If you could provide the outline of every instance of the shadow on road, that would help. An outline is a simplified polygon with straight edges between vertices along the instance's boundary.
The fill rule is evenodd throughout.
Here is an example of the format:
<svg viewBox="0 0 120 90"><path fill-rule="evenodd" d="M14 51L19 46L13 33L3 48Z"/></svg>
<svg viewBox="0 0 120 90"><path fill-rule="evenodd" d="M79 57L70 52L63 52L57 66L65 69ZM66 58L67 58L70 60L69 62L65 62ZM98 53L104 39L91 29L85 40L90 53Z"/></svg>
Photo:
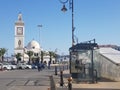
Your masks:
<svg viewBox="0 0 120 90"><path fill-rule="evenodd" d="M97 80L99 81L97 82L118 82L116 81L105 78L101 78Z"/></svg>

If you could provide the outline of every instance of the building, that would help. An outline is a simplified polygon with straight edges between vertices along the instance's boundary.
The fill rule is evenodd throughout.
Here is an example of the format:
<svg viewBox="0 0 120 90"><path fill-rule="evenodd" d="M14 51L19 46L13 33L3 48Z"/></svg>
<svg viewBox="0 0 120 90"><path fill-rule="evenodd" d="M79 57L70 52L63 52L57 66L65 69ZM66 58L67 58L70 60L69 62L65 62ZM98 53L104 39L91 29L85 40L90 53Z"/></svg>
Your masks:
<svg viewBox="0 0 120 90"><path fill-rule="evenodd" d="M113 48L109 47L101 47L96 51L94 53L94 63L95 67L98 72L98 77L101 77L109 79L116 81L120 81L120 51L117 50Z"/></svg>
<svg viewBox="0 0 120 90"><path fill-rule="evenodd" d="M20 12L18 15L18 19L15 23L15 32L14 41L15 39L14 44L14 53L15 55L19 53L21 54L21 61L26 61L26 63L29 59L29 56L27 55L27 51L32 51L33 53L33 57L40 57L40 54L41 50L40 46L38 42L34 40L30 41L27 46L24 45L25 35L25 27L24 22L22 18L22 14ZM15 61L18 61L16 60L18 59L14 58Z"/></svg>
<svg viewBox="0 0 120 90"><path fill-rule="evenodd" d="M26 46L24 45L25 35L25 26L24 22L22 18L22 14L20 12L18 15L18 19L15 23L15 28L14 33L15 31L14 39L14 61L17 61L17 57L16 59L15 54L16 56L19 52L21 54L20 61L24 62L28 62L29 60L29 56L27 54L28 51L32 51L33 53L32 57L31 58L35 60L37 59L38 61L38 58L40 62L41 56L41 50L42 50L39 43L35 40L30 41ZM48 62L50 59L50 55L49 51L42 51L45 53L43 57L43 61L46 61L48 64ZM53 58L52 56L52 61L55 60L54 56Z"/></svg>
<svg viewBox="0 0 120 90"><path fill-rule="evenodd" d="M24 34L25 28L24 23L22 19L22 15L21 12L18 16L18 21L15 22L15 33L14 40L15 38L14 45L14 52L15 54L20 53L23 55L24 51L24 36L25 32Z"/></svg>
<svg viewBox="0 0 120 90"><path fill-rule="evenodd" d="M99 45L99 47L103 47L106 48L104 47L108 48L112 48L116 50L120 51L120 46L108 44L106 45Z"/></svg>

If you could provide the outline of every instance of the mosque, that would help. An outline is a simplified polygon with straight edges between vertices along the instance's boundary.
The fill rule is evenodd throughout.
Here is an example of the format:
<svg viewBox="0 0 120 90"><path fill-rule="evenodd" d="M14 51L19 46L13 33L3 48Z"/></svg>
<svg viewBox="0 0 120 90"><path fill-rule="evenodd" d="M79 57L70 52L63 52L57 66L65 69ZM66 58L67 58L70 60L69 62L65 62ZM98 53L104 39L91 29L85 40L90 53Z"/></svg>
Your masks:
<svg viewBox="0 0 120 90"><path fill-rule="evenodd" d="M21 59L20 57L21 61L28 62L29 60L29 56L27 54L28 51L32 51L33 52L33 56L31 57L38 58L39 57L40 59L41 55L41 49L40 45L37 41L33 40L28 43L26 47L24 44L25 36L25 28L24 21L22 19L22 15L20 12L18 15L18 19L15 23L15 29L14 44L14 55L15 55L19 53L21 54ZM48 54L45 56L44 57L44 61L48 62L50 57ZM14 61L17 61L16 57L14 57ZM49 53L47 50L46 53Z"/></svg>

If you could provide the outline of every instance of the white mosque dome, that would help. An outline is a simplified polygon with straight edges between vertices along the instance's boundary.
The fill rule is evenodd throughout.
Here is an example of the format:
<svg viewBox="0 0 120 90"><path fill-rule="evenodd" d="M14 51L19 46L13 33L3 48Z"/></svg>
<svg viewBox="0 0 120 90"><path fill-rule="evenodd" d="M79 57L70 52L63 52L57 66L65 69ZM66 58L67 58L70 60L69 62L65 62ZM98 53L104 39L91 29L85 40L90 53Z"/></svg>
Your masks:
<svg viewBox="0 0 120 90"><path fill-rule="evenodd" d="M32 40L32 41L28 43L27 48L30 49L40 49L40 46L38 42L34 40Z"/></svg>
<svg viewBox="0 0 120 90"><path fill-rule="evenodd" d="M32 42L29 42L26 48L31 51L36 52L34 53L40 52L40 46L38 42L34 40L30 41Z"/></svg>

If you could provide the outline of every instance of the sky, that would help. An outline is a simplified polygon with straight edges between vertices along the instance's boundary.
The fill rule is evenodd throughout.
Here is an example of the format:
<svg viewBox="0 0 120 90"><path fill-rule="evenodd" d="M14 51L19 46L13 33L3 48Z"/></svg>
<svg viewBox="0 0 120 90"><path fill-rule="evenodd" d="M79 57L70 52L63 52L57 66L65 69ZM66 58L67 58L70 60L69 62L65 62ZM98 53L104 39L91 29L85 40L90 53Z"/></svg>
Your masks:
<svg viewBox="0 0 120 90"><path fill-rule="evenodd" d="M69 2L65 4L68 9L69 10L66 12L62 12L61 9L63 4L59 2L61 1L59 0L0 0L0 48L4 48L8 49L8 54L9 56L13 54L14 54L14 39L15 23L18 19L18 14L21 12L23 20L25 24L25 46L33 39L39 42L41 47L45 50L54 51L57 49L58 54L69 54L69 49L72 45L72 24L71 9L69 9ZM75 29L74 33L77 38L79 43L82 42L94 39L95 38L97 43L101 45L104 44L112 44L120 46L120 38L119 40L120 32L120 0L74 0L74 25ZM39 29L38 25L43 25ZM60 0L63 1L67 1L65 0ZM76 37L75 40L76 42Z"/></svg>

